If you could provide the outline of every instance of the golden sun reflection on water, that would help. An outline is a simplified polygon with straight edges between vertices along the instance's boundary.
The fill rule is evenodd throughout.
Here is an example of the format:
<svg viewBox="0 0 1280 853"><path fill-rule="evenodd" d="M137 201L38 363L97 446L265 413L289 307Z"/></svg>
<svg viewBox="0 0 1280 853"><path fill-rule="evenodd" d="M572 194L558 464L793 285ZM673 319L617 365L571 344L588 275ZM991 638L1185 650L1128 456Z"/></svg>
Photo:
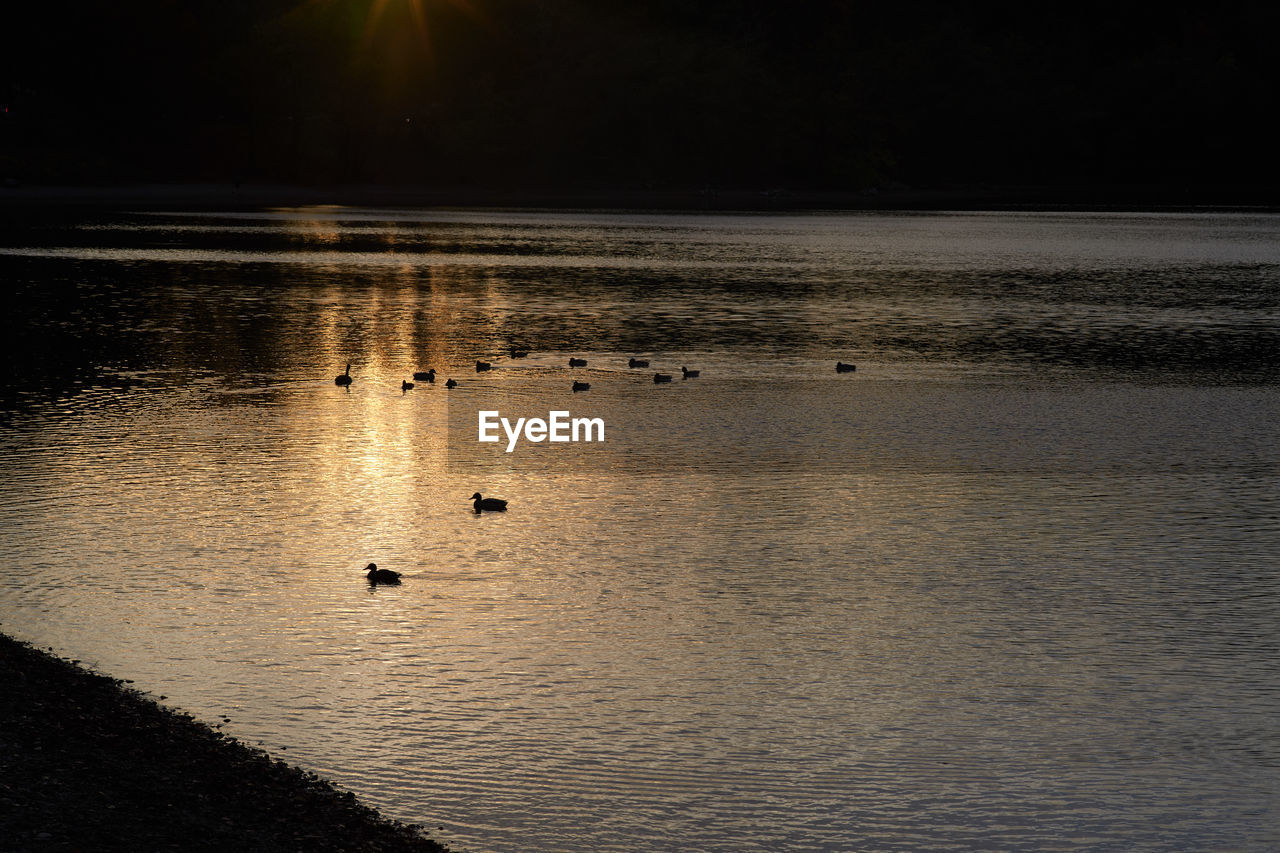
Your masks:
<svg viewBox="0 0 1280 853"><path fill-rule="evenodd" d="M344 238L337 219L324 219L282 218L279 223L280 229L305 244L313 244L319 246L335 246ZM334 213L342 209L337 206L329 206L321 208L312 208L318 212ZM282 209L278 212L288 213L290 209Z"/></svg>

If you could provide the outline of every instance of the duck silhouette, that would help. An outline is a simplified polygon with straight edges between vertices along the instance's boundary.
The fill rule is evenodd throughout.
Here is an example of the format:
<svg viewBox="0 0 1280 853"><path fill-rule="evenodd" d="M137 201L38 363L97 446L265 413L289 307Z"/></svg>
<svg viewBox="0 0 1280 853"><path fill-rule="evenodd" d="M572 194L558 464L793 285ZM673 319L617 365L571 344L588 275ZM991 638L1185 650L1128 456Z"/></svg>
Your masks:
<svg viewBox="0 0 1280 853"><path fill-rule="evenodd" d="M433 383L435 379L435 372L433 368L424 372L416 372L412 375L415 380Z"/></svg>
<svg viewBox="0 0 1280 853"><path fill-rule="evenodd" d="M508 501L494 498L482 498L481 494L478 492L472 495L474 511L478 513L485 511L506 511Z"/></svg>
<svg viewBox="0 0 1280 853"><path fill-rule="evenodd" d="M673 377L669 374L656 373L653 380L655 384L671 382Z"/></svg>
<svg viewBox="0 0 1280 853"><path fill-rule="evenodd" d="M851 372L856 371L856 365L845 363L838 361L835 368L837 373Z"/></svg>
<svg viewBox="0 0 1280 853"><path fill-rule="evenodd" d="M524 351L512 349L510 352L510 357L514 359L518 359L527 357L529 355L528 351Z"/></svg>
<svg viewBox="0 0 1280 853"><path fill-rule="evenodd" d="M636 368L649 367L650 363L648 359L642 359L630 358L628 364L629 368Z"/></svg>
<svg viewBox="0 0 1280 853"><path fill-rule="evenodd" d="M457 387L458 384L456 380L450 378L445 382L445 387L451 389Z"/></svg>
<svg viewBox="0 0 1280 853"><path fill-rule="evenodd" d="M572 392L586 391L590 389L590 384L585 382L575 381L572 386Z"/></svg>
<svg viewBox="0 0 1280 853"><path fill-rule="evenodd" d="M700 370L690 370L686 367L682 366L682 374L684 379L695 378L699 377L700 373Z"/></svg>
<svg viewBox="0 0 1280 853"><path fill-rule="evenodd" d="M569 367L583 367L587 366L587 360L573 357L569 358Z"/></svg>
<svg viewBox="0 0 1280 853"><path fill-rule="evenodd" d="M402 381L402 392L413 389L415 387L414 383L406 381Z"/></svg>
<svg viewBox="0 0 1280 853"><path fill-rule="evenodd" d="M400 573L385 569L379 569L375 563L371 563L366 567L367 571L366 578L372 584L399 584L401 576Z"/></svg>
<svg viewBox="0 0 1280 853"><path fill-rule="evenodd" d="M475 363L475 368L477 372L481 372L490 370L492 366L491 363L477 360Z"/></svg>
<svg viewBox="0 0 1280 853"><path fill-rule="evenodd" d="M351 363L347 363L344 374L338 375L334 380L336 385L345 386L349 386L352 381L350 374Z"/></svg>

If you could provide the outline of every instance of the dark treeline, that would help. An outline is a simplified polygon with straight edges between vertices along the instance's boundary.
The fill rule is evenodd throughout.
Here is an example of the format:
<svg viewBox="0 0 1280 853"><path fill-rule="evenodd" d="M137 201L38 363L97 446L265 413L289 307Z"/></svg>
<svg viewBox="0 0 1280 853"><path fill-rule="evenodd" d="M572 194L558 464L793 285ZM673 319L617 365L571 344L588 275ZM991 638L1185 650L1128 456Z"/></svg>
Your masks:
<svg viewBox="0 0 1280 853"><path fill-rule="evenodd" d="M72 0L7 14L0 73L0 178L22 182L238 181L311 184L378 183L457 187L715 187L850 190L889 185L1241 187L1264 193L1280 184L1264 123L1276 100L1277 67L1269 45L1280 23L1275 4L1226 2L1152 12L1113 3L820 2L788 4L765 0L133 0L125 4Z"/></svg>

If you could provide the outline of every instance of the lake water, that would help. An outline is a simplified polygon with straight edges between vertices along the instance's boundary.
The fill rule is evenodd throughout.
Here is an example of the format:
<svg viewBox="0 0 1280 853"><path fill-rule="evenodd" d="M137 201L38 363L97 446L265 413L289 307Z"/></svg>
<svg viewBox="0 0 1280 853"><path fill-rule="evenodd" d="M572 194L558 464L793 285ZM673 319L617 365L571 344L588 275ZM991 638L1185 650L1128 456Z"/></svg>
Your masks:
<svg viewBox="0 0 1280 853"><path fill-rule="evenodd" d="M4 334L16 347L1 417L0 629L124 678L234 735L338 781L378 807L463 851L1277 850L1280 832L1280 216L1248 213L683 215L313 208L269 211L11 215L0 233L0 275L10 290ZM605 424L604 442L478 443L479 411L526 418L563 410ZM370 588L362 574L368 561L405 573L401 586ZM473 491L509 499L506 514L472 512ZM431 366L441 378L402 392L400 382ZM350 361L352 386L333 383Z"/></svg>

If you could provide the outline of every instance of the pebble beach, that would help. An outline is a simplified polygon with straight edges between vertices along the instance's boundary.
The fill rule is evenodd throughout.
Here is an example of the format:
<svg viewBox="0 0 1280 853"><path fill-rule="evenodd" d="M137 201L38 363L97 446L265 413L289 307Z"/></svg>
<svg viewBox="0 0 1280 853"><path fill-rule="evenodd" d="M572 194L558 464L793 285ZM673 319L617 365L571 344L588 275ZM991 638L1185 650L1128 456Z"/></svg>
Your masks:
<svg viewBox="0 0 1280 853"><path fill-rule="evenodd" d="M101 675L0 633L0 839L0 853L51 851L242 851L258 853L293 851L366 851L382 853L444 853L447 848L427 837L424 828L390 820L324 779L223 734L188 715L163 706L121 680Z"/></svg>

